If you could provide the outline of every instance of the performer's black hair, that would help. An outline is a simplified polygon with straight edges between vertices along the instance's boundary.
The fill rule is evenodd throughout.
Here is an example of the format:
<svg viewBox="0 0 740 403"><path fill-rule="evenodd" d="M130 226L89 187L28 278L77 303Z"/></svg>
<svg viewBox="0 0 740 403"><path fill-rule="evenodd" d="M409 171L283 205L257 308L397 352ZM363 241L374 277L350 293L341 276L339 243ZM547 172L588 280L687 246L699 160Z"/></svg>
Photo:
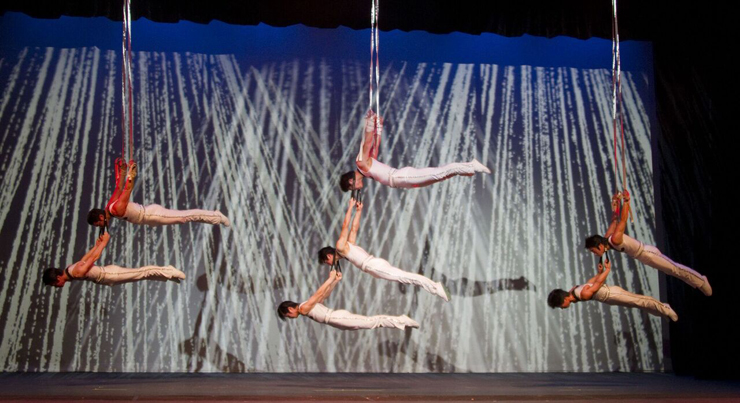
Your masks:
<svg viewBox="0 0 740 403"><path fill-rule="evenodd" d="M90 210L87 216L87 221L89 225L94 225L94 223L98 221L101 214L104 218L105 216L105 211L101 209L96 208Z"/></svg>
<svg viewBox="0 0 740 403"><path fill-rule="evenodd" d="M548 304L551 308L557 308L561 307L565 300L565 299L569 294L568 292L561 289L556 289L551 291L549 295L547 300Z"/></svg>
<svg viewBox="0 0 740 403"><path fill-rule="evenodd" d="M47 268L43 273L42 278L42 282L46 285L52 285L56 284L58 277L63 274L63 270L56 268Z"/></svg>
<svg viewBox="0 0 740 403"><path fill-rule="evenodd" d="M607 239L599 235L591 235L585 239L585 248L587 249L594 248L598 248L599 245L603 245L607 246L609 244L608 243Z"/></svg>
<svg viewBox="0 0 740 403"><path fill-rule="evenodd" d="M350 180L354 179L355 175L355 171L349 171L341 176L339 184L342 191L345 192L349 191L351 188Z"/></svg>
<svg viewBox="0 0 740 403"><path fill-rule="evenodd" d="M278 306L277 311L277 313L281 320L285 320L287 312L288 313L289 313L289 309L287 309L291 307L296 308L300 305L299 304L292 301L284 301Z"/></svg>
<svg viewBox="0 0 740 403"><path fill-rule="evenodd" d="M328 246L324 247L318 251L318 259L320 264L325 264L329 254L336 256L336 252L335 248Z"/></svg>

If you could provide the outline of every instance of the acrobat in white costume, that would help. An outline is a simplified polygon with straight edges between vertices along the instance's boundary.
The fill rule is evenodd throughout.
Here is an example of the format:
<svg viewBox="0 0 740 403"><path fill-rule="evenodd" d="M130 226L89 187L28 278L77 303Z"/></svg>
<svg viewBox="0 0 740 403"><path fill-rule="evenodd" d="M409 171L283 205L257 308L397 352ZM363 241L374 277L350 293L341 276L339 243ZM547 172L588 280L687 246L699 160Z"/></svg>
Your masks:
<svg viewBox="0 0 740 403"><path fill-rule="evenodd" d="M610 305L620 306L641 309L653 315L668 318L675 321L678 317L677 315L669 305L661 302L653 297L631 293L617 286L609 286L604 284L592 295L591 299ZM593 286L593 284L585 284L575 288L573 292L577 300L581 300L581 292L583 288Z"/></svg>
<svg viewBox="0 0 740 403"><path fill-rule="evenodd" d="M412 167L406 167L398 169L389 166L377 160L382 129L382 122L380 126L381 132L376 133L375 118L380 119L371 109L366 117L365 130L363 145L356 159L357 173L349 172L343 175L340 185L344 191L363 188L362 177L368 177L386 186L394 188L415 188L428 186L455 176L471 176L477 173L492 173L488 168L475 159L469 162L456 162L437 167L416 168Z"/></svg>
<svg viewBox="0 0 740 403"><path fill-rule="evenodd" d="M613 196L612 203L613 216L611 224L604 237L596 235L591 236L586 239L586 248L596 255L600 257L609 249L613 249L617 251L622 252L646 265L656 269L668 275L679 279L694 288L698 289L708 296L712 296L712 289L707 277L684 265L675 262L661 253L657 247L645 244L629 236L624 234L631 207L630 202L629 192L625 191L623 196L619 193ZM619 215L617 207L619 203L620 197L624 197L625 200Z"/></svg>
<svg viewBox="0 0 740 403"><path fill-rule="evenodd" d="M137 164L131 160L125 180L121 182L121 173L127 168L125 163L119 157L116 161L115 169L116 188L104 211L97 209L90 210L87 220L89 224L100 227L104 227L112 216L134 224L141 224L151 226L173 225L194 222L213 224L221 224L227 226L231 225L229 219L219 211L212 211L199 209L181 210L168 209L157 204L153 204L145 206L129 201L137 173Z"/></svg>
<svg viewBox="0 0 740 403"><path fill-rule="evenodd" d="M146 266L138 268L125 268L115 265L108 265L104 266L92 266L90 270L81 278L72 278L75 280L84 280L107 286L111 286L144 280L165 281L173 281L178 282L186 277L184 273L172 266Z"/></svg>
<svg viewBox="0 0 740 403"><path fill-rule="evenodd" d="M157 204L153 204L145 206L132 202L128 202L126 208L125 213L119 218L134 224L140 224L154 226L182 224L190 222L195 222L211 224L229 224L228 218L218 211L210 211L197 209L183 210L174 210L165 208ZM109 208L114 208L115 202Z"/></svg>
<svg viewBox="0 0 740 403"><path fill-rule="evenodd" d="M97 240L95 246L90 249L79 261L68 266L64 270L49 268L44 272L42 280L47 285L58 287L63 287L66 282L80 280L90 281L101 285L114 286L120 284L144 280L166 281L171 280L177 282L186 278L185 274L172 266L147 266L131 269L114 265L98 266L93 265L100 257L110 238L109 233L103 233Z"/></svg>
<svg viewBox="0 0 740 403"><path fill-rule="evenodd" d="M355 314L345 310L334 310L322 305L342 278L342 274L335 270L331 270L328 278L314 294L306 301L300 304L290 301L283 301L278 307L277 311L280 318L296 318L301 315L307 316L318 323L325 324L343 330L353 330L383 328L392 328L403 329L407 327L418 328L419 323L405 315L397 316L382 315L366 316Z"/></svg>
<svg viewBox="0 0 740 403"><path fill-rule="evenodd" d="M419 323L405 315L397 316L382 315L366 316L355 314L345 310L336 310L330 309L318 302L305 316L319 323L325 324L343 330L375 329L376 328L391 328L404 329L406 327L419 328ZM307 301L299 305L299 309L308 302Z"/></svg>
<svg viewBox="0 0 740 403"><path fill-rule="evenodd" d="M603 264L599 264L599 273L581 285L573 287L569 292L559 289L552 290L548 297L548 305L552 308L566 309L573 303L582 301L595 300L606 304L641 309L652 315L668 318L674 321L678 321L678 316L668 304L663 303L652 297L632 293L616 286L606 286L605 281L611 269L611 262L607 261Z"/></svg>
<svg viewBox="0 0 740 403"><path fill-rule="evenodd" d="M376 278L422 287L424 290L449 302L450 298L448 290L440 283L418 274L407 272L393 266L386 260L372 256L363 249L355 244L357 233L359 229L359 225L363 204L351 198L345 215L339 239L334 248L324 247L319 252L319 262L331 266L335 263L335 252L349 261L356 267ZM353 208L356 208L356 213L353 221L351 216ZM352 221L350 230L350 220Z"/></svg>

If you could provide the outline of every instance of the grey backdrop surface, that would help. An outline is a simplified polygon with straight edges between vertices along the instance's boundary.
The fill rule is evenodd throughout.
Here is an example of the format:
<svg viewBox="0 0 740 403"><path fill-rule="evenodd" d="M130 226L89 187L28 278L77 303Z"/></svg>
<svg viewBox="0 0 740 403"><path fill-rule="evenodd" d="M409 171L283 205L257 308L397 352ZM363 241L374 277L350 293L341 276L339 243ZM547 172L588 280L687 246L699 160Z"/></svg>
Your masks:
<svg viewBox="0 0 740 403"><path fill-rule="evenodd" d="M189 276L182 284L140 283L111 288L80 282L58 289L41 286L40 273L47 265L62 267L77 260L94 242L97 232L84 222L88 209L104 205L113 186L112 161L121 152L119 53L91 48L28 48L0 53L0 266L0 368L6 371L343 371L453 372L662 370L663 361L662 321L638 311L585 303L563 312L548 309L545 298L552 287L568 288L593 275L596 261L581 248L585 235L606 230L609 198L614 182L611 164L611 72L601 69L391 61L382 64L382 110L386 123L380 159L393 166L430 166L476 158L493 169L492 176L459 177L425 189L397 190L369 184L359 245L399 267L446 282L454 297L449 305L422 291L375 279L345 264L345 279L326 304L364 314L408 314L421 323L421 329L344 332L303 319L280 323L274 309L282 299L304 300L321 284L328 271L316 263L316 250L335 241L347 197L335 186L339 175L350 168L359 145L363 115L367 109L367 61L336 58L254 60L246 56L150 52L135 52L135 147L141 173L132 200L175 208L219 209L231 218L232 228L195 224L150 229L116 221L102 263L134 267L147 264L173 264ZM655 242L649 108L650 74L626 72L624 89L630 189L634 196L635 221L629 232L646 243ZM658 296L658 277L653 270L616 256L610 282L639 293Z"/></svg>

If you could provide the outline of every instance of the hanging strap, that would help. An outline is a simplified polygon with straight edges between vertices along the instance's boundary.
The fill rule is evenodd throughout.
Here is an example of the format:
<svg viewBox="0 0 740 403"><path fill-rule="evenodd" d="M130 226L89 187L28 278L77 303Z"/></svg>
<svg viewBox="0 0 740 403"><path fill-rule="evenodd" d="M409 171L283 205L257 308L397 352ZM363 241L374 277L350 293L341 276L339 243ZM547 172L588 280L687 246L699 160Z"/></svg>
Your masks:
<svg viewBox="0 0 740 403"><path fill-rule="evenodd" d="M378 22L379 0L371 0L371 35L370 52L369 85L369 109L376 111L375 127L376 138L375 147L379 147L380 135L380 129L379 116L380 112L379 107L379 47ZM362 157L364 149L364 140L360 145L361 149L357 160L362 161ZM373 101L376 102L373 109Z"/></svg>
<svg viewBox="0 0 740 403"><path fill-rule="evenodd" d="M133 95L132 72L131 30L131 23L130 0L124 0L123 5L123 29L122 52L122 152L122 159L127 160L127 138L128 136L128 161L133 160Z"/></svg>
<svg viewBox="0 0 740 403"><path fill-rule="evenodd" d="M624 129L624 110L622 92L621 69L621 61L619 43L617 8L617 0L612 0L612 48L613 60L612 65L613 89L612 93L613 99L612 106L614 149L614 166L615 188L619 190L620 186L619 180L620 176L619 167L620 159L617 155L617 150L621 150L621 190L627 189L626 168L626 151ZM621 214L621 201L617 209L617 214ZM630 211L630 219L634 221L632 211ZM620 138L619 144L617 139Z"/></svg>

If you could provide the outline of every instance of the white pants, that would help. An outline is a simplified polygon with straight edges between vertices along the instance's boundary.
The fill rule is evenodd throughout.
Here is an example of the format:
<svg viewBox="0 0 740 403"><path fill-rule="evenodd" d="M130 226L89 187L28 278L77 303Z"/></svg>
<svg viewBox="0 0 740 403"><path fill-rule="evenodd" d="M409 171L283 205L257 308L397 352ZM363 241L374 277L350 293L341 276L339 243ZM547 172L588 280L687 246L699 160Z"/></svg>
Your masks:
<svg viewBox="0 0 740 403"><path fill-rule="evenodd" d="M396 169L390 167L374 159L368 172L363 172L364 175L369 176L380 183L395 188L415 188L428 186L457 175L472 175L476 173L473 163L469 162L463 163L457 162L438 167L417 168L411 167L407 167Z"/></svg>
<svg viewBox="0 0 740 403"><path fill-rule="evenodd" d="M143 224L151 226L182 224L189 222L196 222L212 224L218 224L222 223L225 216L217 211L210 211L197 209L185 210L174 210L165 208L158 204L154 204L143 206L136 203L129 202L127 208L126 213L123 218L135 224Z"/></svg>
<svg viewBox="0 0 740 403"><path fill-rule="evenodd" d="M677 316L670 306L661 302L655 298L643 295L631 293L617 286L608 286L605 284L594 294L592 299L611 305L621 306L641 309L653 315L668 318L673 320L677 320Z"/></svg>
<svg viewBox="0 0 740 403"><path fill-rule="evenodd" d="M325 323L333 327L344 330L374 329L377 328L390 328L405 329L406 326L419 328L419 324L405 315L399 316L380 315L370 316L366 316L355 314L345 310L335 310L330 313Z"/></svg>
<svg viewBox="0 0 740 403"><path fill-rule="evenodd" d="M635 259L670 276L678 278L687 284L695 288L701 287L704 283L704 279L701 274L690 268L679 263L674 262L668 257L662 254L658 248L654 246L645 244L641 253Z"/></svg>
<svg viewBox="0 0 740 403"><path fill-rule="evenodd" d="M418 274L407 272L393 266L387 261L381 258L375 257L371 257L362 263L360 269L365 272L376 278L392 281L404 284L409 284L420 287L430 293L446 300L447 298L443 286L439 283L435 282L428 278Z"/></svg>
<svg viewBox="0 0 740 403"><path fill-rule="evenodd" d="M115 265L101 266L93 266L85 278L100 284L110 286L144 280L148 280L163 281L185 279L185 274L172 266L146 266L139 268L125 268Z"/></svg>

